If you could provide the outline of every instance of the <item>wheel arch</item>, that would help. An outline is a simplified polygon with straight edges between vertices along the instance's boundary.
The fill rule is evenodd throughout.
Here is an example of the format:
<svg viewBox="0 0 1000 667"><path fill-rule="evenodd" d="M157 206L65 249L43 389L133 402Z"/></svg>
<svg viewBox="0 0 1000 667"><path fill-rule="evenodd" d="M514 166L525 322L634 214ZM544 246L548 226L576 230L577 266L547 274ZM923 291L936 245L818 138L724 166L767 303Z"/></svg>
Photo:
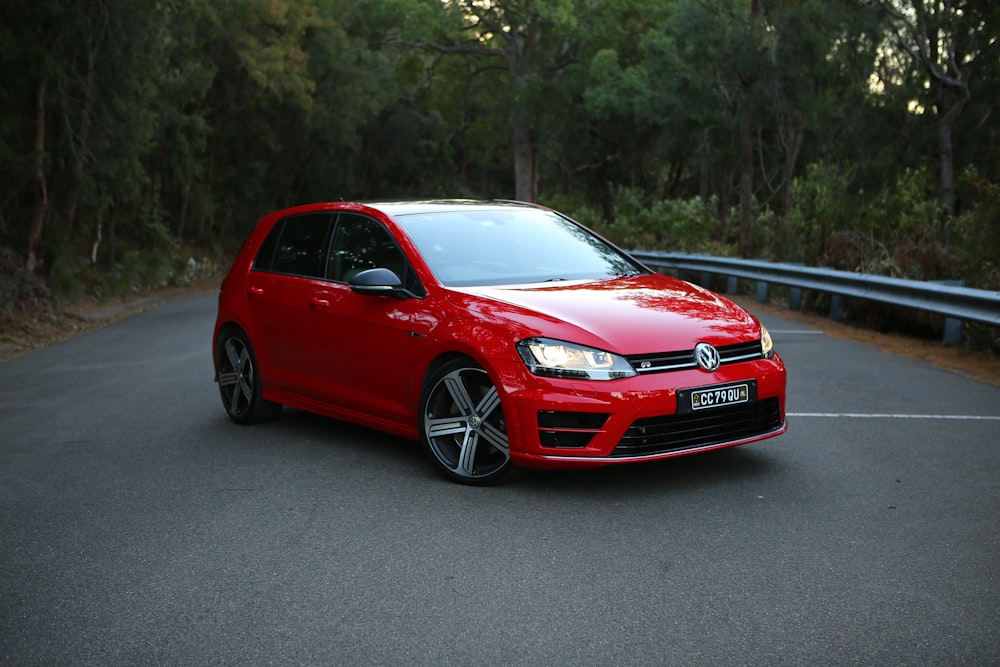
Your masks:
<svg viewBox="0 0 1000 667"><path fill-rule="evenodd" d="M215 380L218 381L219 356L221 343L225 337L234 334L241 334L249 340L250 338L245 328L241 326L232 319L217 325L213 337L212 353L213 357L213 364L215 371Z"/></svg>
<svg viewBox="0 0 1000 667"><path fill-rule="evenodd" d="M426 386L429 378L433 376L441 367L457 359L466 359L481 366L483 365L473 356L465 352L456 350L441 352L428 363L423 375L421 383L422 392Z"/></svg>
<svg viewBox="0 0 1000 667"><path fill-rule="evenodd" d="M257 338L250 329L235 319L230 319L218 324L213 339L213 364L215 371L215 380L218 381L219 353L221 343L226 336L238 334L244 337L254 352L260 379L266 392L268 385L267 378L272 377L272 369L264 349L262 354L261 348L257 343Z"/></svg>

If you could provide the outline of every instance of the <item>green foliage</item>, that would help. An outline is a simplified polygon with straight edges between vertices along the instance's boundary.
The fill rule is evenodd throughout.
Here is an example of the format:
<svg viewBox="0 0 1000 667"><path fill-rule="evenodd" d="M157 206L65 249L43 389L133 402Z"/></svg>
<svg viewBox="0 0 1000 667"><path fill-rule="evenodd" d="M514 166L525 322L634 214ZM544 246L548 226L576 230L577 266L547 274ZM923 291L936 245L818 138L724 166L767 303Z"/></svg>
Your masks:
<svg viewBox="0 0 1000 667"><path fill-rule="evenodd" d="M785 244L791 259L811 264L822 264L838 269L918 279L943 279L949 277L949 258L937 235L939 207L927 169L904 169L896 173L896 179L867 198L853 184L854 175L851 170L828 164L814 163L808 167L806 175L795 180L792 190L795 205L787 217Z"/></svg>
<svg viewBox="0 0 1000 667"><path fill-rule="evenodd" d="M563 193L554 193L546 196L541 204L555 210L596 231L605 232L601 211L588 202L586 198L578 195Z"/></svg>
<svg viewBox="0 0 1000 667"><path fill-rule="evenodd" d="M36 216L39 156L48 195L40 275L59 291L112 293L182 279L186 243L221 256L238 246L255 220L276 207L318 200L440 196L511 197L515 190L514 165L531 171L541 200L600 230L623 246L734 254L741 167L738 127L744 105L752 101L754 253L778 259L912 277L964 279L970 285L996 287L999 281L1000 116L992 109L1000 92L1000 24L988 2L969 6L966 20L938 27L944 45L961 36L975 56L968 99L953 128L958 183L955 219L945 228L939 180L938 105L954 102L907 53L899 50L889 10L898 3L846 0L762 0L755 24L747 0L529 0L253 0L231 3L191 0L121 3L6 0L0 38L0 246L23 255ZM95 266L88 260L98 228L104 233ZM531 150L515 161L515 129ZM953 231L947 247L941 229Z"/></svg>
<svg viewBox="0 0 1000 667"><path fill-rule="evenodd" d="M669 199L652 199L636 188L618 186L613 189L614 215L610 224L600 226L601 230L614 242L625 248L650 249L684 252L727 255L732 253L734 247L727 242L722 228L715 214L716 200L705 202L697 198L685 200Z"/></svg>
<svg viewBox="0 0 1000 667"><path fill-rule="evenodd" d="M83 276L85 271L79 267L70 267L65 261L60 261L53 267L48 280L48 285L52 292L68 300L75 300L86 292Z"/></svg>
<svg viewBox="0 0 1000 667"><path fill-rule="evenodd" d="M785 247L786 259L813 264L819 262L825 256L827 239L832 234L852 229L858 219L858 201L851 193L850 182L851 174L845 169L834 165L817 162L807 166L805 175L794 179L792 186L792 197L795 204L786 219L788 238Z"/></svg>
<svg viewBox="0 0 1000 667"><path fill-rule="evenodd" d="M107 250L102 250L99 264L61 259L53 266L48 284L53 294L60 298L72 300L85 295L98 298L122 297L164 287L186 286L201 275L192 269L191 253L174 242L161 246L130 242L117 250L115 263L106 265Z"/></svg>
<svg viewBox="0 0 1000 667"><path fill-rule="evenodd" d="M960 179L960 189L971 204L956 220L954 229L957 275L964 277L966 281L981 288L1000 291L1000 183L990 181L972 167L964 171Z"/></svg>

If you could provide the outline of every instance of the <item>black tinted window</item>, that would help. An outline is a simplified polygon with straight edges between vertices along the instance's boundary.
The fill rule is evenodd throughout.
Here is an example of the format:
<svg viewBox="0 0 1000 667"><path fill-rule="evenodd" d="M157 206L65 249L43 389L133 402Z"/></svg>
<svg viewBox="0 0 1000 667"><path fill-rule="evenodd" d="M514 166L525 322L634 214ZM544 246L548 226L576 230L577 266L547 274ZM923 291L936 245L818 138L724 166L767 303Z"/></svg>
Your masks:
<svg viewBox="0 0 1000 667"><path fill-rule="evenodd" d="M322 278L325 265L328 233L332 216L328 213L302 215L289 218L277 224L263 244L254 263L254 269L265 270L317 278Z"/></svg>
<svg viewBox="0 0 1000 667"><path fill-rule="evenodd" d="M341 214L334 234L328 274L332 280L346 282L359 272L373 268L387 268L394 272L401 280L404 287L414 294L422 295L424 291L403 254L387 230L375 220L360 215L350 214Z"/></svg>
<svg viewBox="0 0 1000 667"><path fill-rule="evenodd" d="M276 223L259 249L255 258L253 266L254 270L265 271L270 271L274 256L275 249L277 246L277 242L284 225L284 219Z"/></svg>

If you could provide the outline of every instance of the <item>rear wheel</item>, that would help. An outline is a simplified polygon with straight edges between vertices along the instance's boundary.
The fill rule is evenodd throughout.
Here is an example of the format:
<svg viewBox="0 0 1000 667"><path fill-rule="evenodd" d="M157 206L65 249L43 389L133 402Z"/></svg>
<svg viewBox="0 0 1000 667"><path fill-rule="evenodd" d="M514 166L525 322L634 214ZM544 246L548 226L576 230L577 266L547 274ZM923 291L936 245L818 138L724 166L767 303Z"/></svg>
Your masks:
<svg viewBox="0 0 1000 667"><path fill-rule="evenodd" d="M262 389L261 381L254 352L244 333L231 331L223 334L216 356L218 383L222 402L230 418L241 424L249 424L268 420L277 417L281 409L280 404L264 400L261 395Z"/></svg>
<svg viewBox="0 0 1000 667"><path fill-rule="evenodd" d="M468 359L460 359L445 364L428 377L421 401L421 437L423 448L435 464L451 479L462 483L482 485L496 482L509 473L511 466L506 422L498 391L486 371Z"/></svg>

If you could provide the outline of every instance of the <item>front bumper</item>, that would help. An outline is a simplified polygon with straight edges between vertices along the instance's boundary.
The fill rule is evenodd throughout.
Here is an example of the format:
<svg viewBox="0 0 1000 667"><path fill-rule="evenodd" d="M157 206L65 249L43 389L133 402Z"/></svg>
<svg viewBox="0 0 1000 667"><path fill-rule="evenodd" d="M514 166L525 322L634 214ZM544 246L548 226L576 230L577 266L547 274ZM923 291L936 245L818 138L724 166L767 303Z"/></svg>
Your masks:
<svg viewBox="0 0 1000 667"><path fill-rule="evenodd" d="M585 468L642 461L650 461L744 444L779 435L787 430L785 415L785 369L779 357L727 365L712 373L694 370L655 374L610 381L559 380L536 376L516 364L506 365L501 374L507 414L511 459L520 466L539 468ZM754 380L757 394L749 403L678 415L678 390Z"/></svg>

